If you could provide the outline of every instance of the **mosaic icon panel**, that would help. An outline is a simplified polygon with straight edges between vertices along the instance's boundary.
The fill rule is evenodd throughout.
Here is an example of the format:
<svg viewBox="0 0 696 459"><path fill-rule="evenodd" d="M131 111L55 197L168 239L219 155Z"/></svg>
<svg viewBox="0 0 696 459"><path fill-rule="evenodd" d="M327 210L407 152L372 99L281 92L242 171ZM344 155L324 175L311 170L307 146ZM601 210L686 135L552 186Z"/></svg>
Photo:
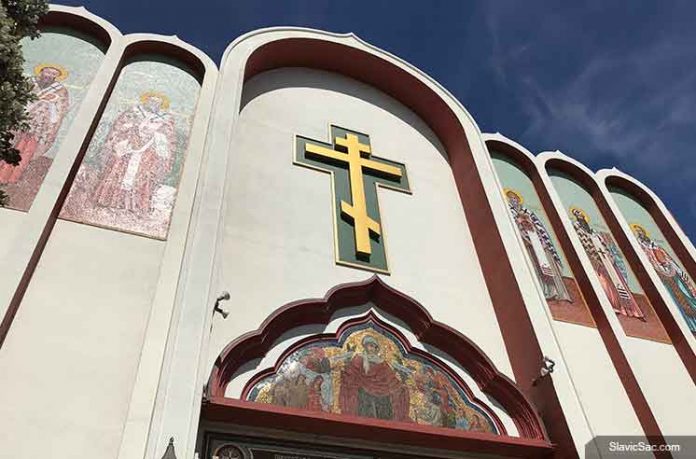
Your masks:
<svg viewBox="0 0 696 459"><path fill-rule="evenodd" d="M89 146L60 215L64 219L160 239L166 239L185 157L200 86L197 80L186 70L157 56L142 56L124 67Z"/></svg>
<svg viewBox="0 0 696 459"><path fill-rule="evenodd" d="M599 280L603 290L627 335L667 343L671 342L663 326L614 238L592 197L584 188L571 177L559 171L550 170L549 175L568 213L574 228Z"/></svg>
<svg viewBox="0 0 696 459"><path fill-rule="evenodd" d="M510 215L523 241L525 253L532 264L543 291L552 316L556 320L594 327L594 322L564 253L552 228L531 179L527 175L516 163L505 155L492 151L491 156L497 175L505 188L504 192Z"/></svg>
<svg viewBox="0 0 696 459"><path fill-rule="evenodd" d="M0 161L0 185L9 197L8 208L23 211L29 211L66 134L104 57L103 47L89 36L67 28L51 27L45 29L37 40L23 39L21 43L25 60L25 73L30 79L35 100L26 106L29 129L14 133L13 147L20 151L21 159L17 166Z"/></svg>
<svg viewBox="0 0 696 459"><path fill-rule="evenodd" d="M347 327L334 338L323 337L300 346L290 352L281 360L272 374L265 372L255 378L244 392L246 400L306 410L420 424L439 427L500 434L504 432L499 422L494 422L491 410L474 398L469 388L461 381L454 378L436 362L408 351L400 339L385 327L370 319Z"/></svg>

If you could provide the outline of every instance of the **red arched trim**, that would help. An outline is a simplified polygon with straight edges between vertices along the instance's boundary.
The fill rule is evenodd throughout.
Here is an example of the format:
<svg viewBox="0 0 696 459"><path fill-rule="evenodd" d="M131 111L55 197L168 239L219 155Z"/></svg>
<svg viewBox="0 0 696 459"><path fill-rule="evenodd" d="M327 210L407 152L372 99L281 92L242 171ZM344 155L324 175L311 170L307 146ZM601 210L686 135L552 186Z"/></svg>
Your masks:
<svg viewBox="0 0 696 459"><path fill-rule="evenodd" d="M434 320L423 306L413 299L388 286L377 275L366 281L340 285L329 291L325 298L304 300L290 303L280 308L265 320L259 329L241 336L228 345L216 360L208 387L211 399L224 398L225 388L240 367L250 361L262 358L285 332L299 326L311 324L327 324L338 310L370 303L405 323L421 343L431 345L447 353L470 374L482 391L497 400L512 418L522 438L545 440L546 436L542 423L531 403L510 379L498 371L481 349L462 334L448 326Z"/></svg>
<svg viewBox="0 0 696 459"><path fill-rule="evenodd" d="M497 198L487 196L464 126L448 103L422 78L407 70L406 64L397 64L378 55L356 47L319 38L282 38L267 43L254 50L246 61L243 78L248 79L262 72L283 67L306 67L338 73L370 85L390 96L413 111L433 130L445 148L456 185L473 239L476 252L495 311L518 387L540 408L551 438L568 457L578 457L574 442L554 385L544 382L532 386L532 381L537 377L543 353L531 321L525 311L526 307L488 200ZM471 128L478 132L472 121Z"/></svg>
<svg viewBox="0 0 696 459"><path fill-rule="evenodd" d="M682 319L673 316L664 300L657 290L648 273L635 252L619 221L612 211L594 176L571 162L556 158L552 158L547 161L545 166L547 170L555 169L567 174L579 182L590 194L594 200L609 228L650 302L658 318L668 335L684 366L694 382L696 382L696 359L677 321Z"/></svg>
<svg viewBox="0 0 696 459"><path fill-rule="evenodd" d="M96 39L105 49L109 47L112 41L110 34L105 28L86 17L76 14L70 12L51 10L39 20L39 28L42 29L48 27L67 27L84 33Z"/></svg>
<svg viewBox="0 0 696 459"><path fill-rule="evenodd" d="M584 307L590 318L591 324L582 324L592 327L597 327L597 315L605 316L601 306L596 298L583 269L560 219L554 209L549 194L533 158L513 145L504 141L493 139L487 139L486 144L489 154L493 152L503 155L520 168L532 182L533 186L554 233L568 262L570 269L579 288Z"/></svg>
<svg viewBox="0 0 696 459"><path fill-rule="evenodd" d="M206 70L205 65L200 58L188 50L180 46L170 43L154 40L145 39L131 43L126 47L122 61L122 67L133 61L142 57L146 60L162 57L168 58L178 63L192 75L201 84L205 76Z"/></svg>
<svg viewBox="0 0 696 459"><path fill-rule="evenodd" d="M605 178L605 183L608 187L612 187L620 190L629 195L644 207L653 219L682 263L692 279L696 279L696 261L690 254L684 243L676 233L674 229L665 216L656 202L646 189L642 188L640 184L636 183L621 176L608 174Z"/></svg>
<svg viewBox="0 0 696 459"><path fill-rule="evenodd" d="M499 434L506 435L507 433L504 425L498 416L487 403L479 399L457 373L452 370L448 365L432 354L412 346L407 338L397 329L379 318L373 311L369 311L366 315L345 321L335 333L325 333L310 336L295 343L282 353L273 367L261 371L249 380L242 392L241 399L246 400L249 394L256 384L267 377L277 374L286 358L298 350L313 343L328 340L338 340L348 328L363 324L373 323L387 331L397 339L407 354L419 357L449 376L465 394L467 399L484 412L491 420Z"/></svg>
<svg viewBox="0 0 696 459"><path fill-rule="evenodd" d="M644 431L650 438L654 438L659 442L663 441L660 430L628 360L612 328L586 272L583 268L579 258L561 221L561 216L554 206L549 193L541 178L537 165L525 154L519 151L513 146L500 141L491 140L486 143L491 148L508 156L518 163L533 181L537 193L574 273L587 302L587 305L596 324L602 340ZM546 169L556 168L574 178L589 191L596 203L599 190L592 176L571 163L556 158L546 162Z"/></svg>

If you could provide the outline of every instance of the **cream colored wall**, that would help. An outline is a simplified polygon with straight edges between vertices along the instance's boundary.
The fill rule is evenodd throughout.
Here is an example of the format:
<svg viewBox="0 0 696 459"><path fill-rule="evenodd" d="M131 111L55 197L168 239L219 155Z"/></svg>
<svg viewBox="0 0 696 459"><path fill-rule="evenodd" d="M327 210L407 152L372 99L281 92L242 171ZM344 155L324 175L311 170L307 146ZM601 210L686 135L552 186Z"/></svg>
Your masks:
<svg viewBox="0 0 696 459"><path fill-rule="evenodd" d="M381 214L392 275L382 277L388 284L420 301L436 319L457 329L478 344L501 371L512 377L511 369L449 166L440 145L423 122L401 105L377 90L338 75L307 69L279 69L258 76L245 84L244 105L234 133L225 191L224 234L218 253L216 290L229 290L233 299L226 304L235 320L215 320L209 348L209 367L225 345L241 334L256 329L267 316L285 303L304 298L321 297L336 284L367 279L372 273L336 265L334 261L332 200L330 175L292 165L294 136L299 134L320 140L328 140L328 123L370 134L374 154L406 164L413 195L379 189Z"/></svg>
<svg viewBox="0 0 696 459"><path fill-rule="evenodd" d="M595 435L628 435L643 436L644 432L613 364L597 330L554 320L553 324L556 336L563 352L564 361L567 365L582 404L584 412Z"/></svg>
<svg viewBox="0 0 696 459"><path fill-rule="evenodd" d="M2 236L0 239L0 259L3 259L12 245L14 239L25 218L26 213L10 209L0 208L0 228L2 228Z"/></svg>
<svg viewBox="0 0 696 459"><path fill-rule="evenodd" d="M683 364L679 358L673 346L630 337L628 336L626 350L633 370L640 383L644 394L648 400L652 410L665 436L682 435L693 435L696 431L693 422L693 409L696 405L696 389Z"/></svg>
<svg viewBox="0 0 696 459"><path fill-rule="evenodd" d="M79 457L112 458L116 457L137 367L145 328L157 280L164 242L64 221L58 221L28 288L0 354L0 431L1 457L32 458L39 449L50 453L51 457Z"/></svg>

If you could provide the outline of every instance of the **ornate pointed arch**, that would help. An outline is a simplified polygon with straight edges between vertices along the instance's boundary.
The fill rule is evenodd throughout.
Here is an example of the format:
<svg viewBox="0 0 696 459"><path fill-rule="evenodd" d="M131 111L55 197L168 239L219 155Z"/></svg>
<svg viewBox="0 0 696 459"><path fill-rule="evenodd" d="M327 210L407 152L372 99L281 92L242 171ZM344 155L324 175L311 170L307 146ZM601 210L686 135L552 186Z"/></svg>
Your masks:
<svg viewBox="0 0 696 459"><path fill-rule="evenodd" d="M239 421L239 416L245 416L245 422L263 419L275 419L278 423L278 416L288 416L288 422L283 423L284 429L295 424L291 419L314 429L330 428L333 423L340 435L360 435L365 428L364 434L374 436L374 428L379 430L388 437L396 432L409 431L414 441L431 443L433 438L474 450L503 452L507 448L532 448L524 454L536 455L551 448L541 421L531 403L510 379L497 370L491 361L476 344L452 328L434 320L423 306L413 299L388 286L379 277L375 276L363 282L343 284L331 289L324 298L304 300L290 303L280 308L263 322L258 330L245 334L229 344L216 360L208 385L207 400L203 408L203 418L216 421ZM445 352L471 377L482 392L497 401L513 420L521 438L506 436L503 429L498 430L499 435L488 433L461 431L351 416L301 410L227 398L225 392L227 385L249 362L263 358L279 339L290 330L303 325L328 324L336 312L343 309L369 304L404 323L421 344L432 346ZM274 367L258 374L246 387L245 395L252 391L254 383L275 371L291 353L315 340L340 339L341 335L368 321L373 321L384 328L385 324L372 313L343 324L335 334L314 336L300 341L282 355ZM411 347L403 336L394 337L403 344L406 352L433 363L455 380L459 379L442 362L422 351ZM469 396L475 405L476 399L469 392ZM498 419L496 427L503 427Z"/></svg>
<svg viewBox="0 0 696 459"><path fill-rule="evenodd" d="M486 402L480 400L456 372L437 357L412 345L402 332L377 316L371 309L367 314L344 321L335 333L326 333L310 336L293 345L278 358L274 365L259 372L245 384L241 399L272 404L288 404L287 388L295 387L296 378L307 382L309 399L299 398L305 409L324 412L338 412L370 417L392 416L394 420L407 420L425 424L505 435L506 429L499 417ZM373 372L382 376L373 388L380 391L395 389L393 396L381 397L382 401L370 398L371 403L377 401L375 407L363 407L364 412L377 407L376 412L360 413L360 389L351 379L361 379L363 365L374 366ZM332 381L334 373L341 373L341 383ZM339 389L351 393L335 397ZM403 381L409 381L413 384L410 388ZM371 347L372 353L366 352L365 347ZM404 403L398 398L405 398L408 402Z"/></svg>

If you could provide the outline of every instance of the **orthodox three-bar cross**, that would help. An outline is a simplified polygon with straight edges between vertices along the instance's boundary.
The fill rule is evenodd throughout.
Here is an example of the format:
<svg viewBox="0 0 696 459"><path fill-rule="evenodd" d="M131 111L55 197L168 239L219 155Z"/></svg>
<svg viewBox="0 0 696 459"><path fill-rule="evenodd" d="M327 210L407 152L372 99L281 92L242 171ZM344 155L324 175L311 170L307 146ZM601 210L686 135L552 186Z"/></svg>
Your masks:
<svg viewBox="0 0 696 459"><path fill-rule="evenodd" d="M353 265L381 272L387 272L386 253L384 249L383 231L380 218L376 187L379 186L405 192L410 192L404 164L373 156L369 136L365 134L331 125L331 144L299 136L296 137L296 162L301 165L331 173L333 177L334 203L335 209L341 209L336 218L336 239L337 261L342 264ZM352 237L347 237L350 232Z"/></svg>

